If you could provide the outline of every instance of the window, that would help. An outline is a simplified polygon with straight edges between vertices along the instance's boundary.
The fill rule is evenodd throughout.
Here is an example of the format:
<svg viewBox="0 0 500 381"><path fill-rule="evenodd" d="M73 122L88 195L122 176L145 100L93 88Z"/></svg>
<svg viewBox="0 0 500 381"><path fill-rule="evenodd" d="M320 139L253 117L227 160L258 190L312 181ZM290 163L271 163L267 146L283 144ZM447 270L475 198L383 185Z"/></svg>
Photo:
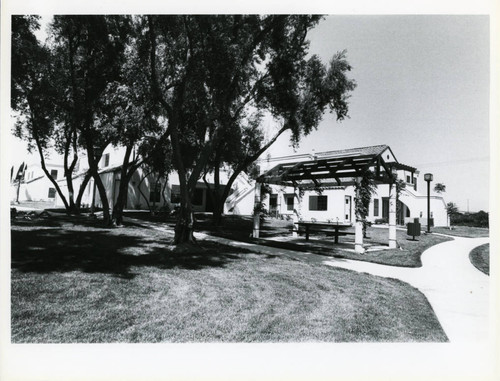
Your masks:
<svg viewBox="0 0 500 381"><path fill-rule="evenodd" d="M287 212L288 211L293 211L294 209L294 195L286 195Z"/></svg>
<svg viewBox="0 0 500 381"><path fill-rule="evenodd" d="M309 196L309 210L314 211L326 211L327 209L327 196Z"/></svg>
<svg viewBox="0 0 500 381"><path fill-rule="evenodd" d="M56 194L56 189L54 188L49 188L48 194L48 198L52 198L51 199L55 198Z"/></svg>
<svg viewBox="0 0 500 381"><path fill-rule="evenodd" d="M407 180L406 181L407 183L411 183L411 176L407 175Z"/></svg>
<svg viewBox="0 0 500 381"><path fill-rule="evenodd" d="M55 180L57 180L58 171L54 169L50 172L52 178Z"/></svg>
<svg viewBox="0 0 500 381"><path fill-rule="evenodd" d="M374 216L379 216L379 199L374 199Z"/></svg>
<svg viewBox="0 0 500 381"><path fill-rule="evenodd" d="M106 167L109 165L109 153L108 153L104 155L103 160L103 166Z"/></svg>

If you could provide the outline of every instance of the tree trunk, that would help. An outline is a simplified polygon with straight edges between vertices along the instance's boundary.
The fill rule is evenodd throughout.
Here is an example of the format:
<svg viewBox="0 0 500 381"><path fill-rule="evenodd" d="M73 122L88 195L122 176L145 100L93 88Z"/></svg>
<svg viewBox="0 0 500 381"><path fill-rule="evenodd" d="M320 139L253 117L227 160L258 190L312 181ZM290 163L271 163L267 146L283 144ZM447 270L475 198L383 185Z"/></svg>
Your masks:
<svg viewBox="0 0 500 381"><path fill-rule="evenodd" d="M133 172L129 174L128 170L130 155L132 151L132 146L126 146L126 151L124 156L121 170L120 183L119 187L118 196L112 210L112 224L118 226L122 225L123 221L123 212L125 205L127 197L129 180Z"/></svg>
<svg viewBox="0 0 500 381"><path fill-rule="evenodd" d="M90 172L87 172L84 177L82 184L80 186L76 201L77 202L75 202L78 209L79 211L81 207L81 202L83 195L84 192L87 186L87 185L91 178Z"/></svg>
<svg viewBox="0 0 500 381"><path fill-rule="evenodd" d="M89 170L94 180L95 185L98 189L101 200L103 211L103 219L104 225L110 225L111 223L109 202L107 197L106 190L103 183L101 178L98 172L98 161L102 155L104 148L101 150L98 158L94 157L94 150L91 138L87 137L86 139L87 153L88 162L89 166ZM106 143L105 147L108 145Z"/></svg>
<svg viewBox="0 0 500 381"><path fill-rule="evenodd" d="M103 211L103 219L104 225L110 225L111 223L109 202L107 197L106 190L98 172L96 171L93 175L94 181L98 190L101 199Z"/></svg>
<svg viewBox="0 0 500 381"><path fill-rule="evenodd" d="M69 206L66 199L61 190L59 186L52 176L48 171L46 167L45 159L43 155L42 147L36 135L35 137L35 141L37 145L38 150L40 157L41 165L42 169L47 177L51 182L54 186L57 192L64 204L66 211L69 212ZM18 192L19 194L19 190L18 188Z"/></svg>
<svg viewBox="0 0 500 381"><path fill-rule="evenodd" d="M285 131L289 129L289 125L285 123L285 125L263 146L256 152L252 155L247 157L242 163L235 168L233 173L229 179L227 184L219 195L217 201L214 205L214 225L217 219L216 214L218 215L219 223L223 213L225 203L228 197L233 184L236 179L241 172L245 170L267 150Z"/></svg>
<svg viewBox="0 0 500 381"><path fill-rule="evenodd" d="M141 185L144 180L153 172L151 170L150 172L143 176L138 185L138 188L139 192L144 199L145 199L146 203L147 206L149 210L151 210L148 199L146 197L143 193L141 189Z"/></svg>
<svg viewBox="0 0 500 381"><path fill-rule="evenodd" d="M166 175L164 176L165 182L162 189L161 194L163 201L163 206L166 207L167 205L167 200L165 196L165 191L168 184L168 175Z"/></svg>
<svg viewBox="0 0 500 381"><path fill-rule="evenodd" d="M181 202L178 219L176 224L175 231L174 245L187 244L195 244L194 231L194 215L190 198L186 192L183 196L181 191Z"/></svg>
<svg viewBox="0 0 500 381"><path fill-rule="evenodd" d="M75 204L74 199L74 193L73 180L72 176L73 174L73 170L77 160L76 152L74 153L72 162L69 166L68 159L71 142L71 135L66 137L66 141L64 149L64 172L66 180L68 191L68 199L69 205L68 212L71 214L79 214L79 207Z"/></svg>

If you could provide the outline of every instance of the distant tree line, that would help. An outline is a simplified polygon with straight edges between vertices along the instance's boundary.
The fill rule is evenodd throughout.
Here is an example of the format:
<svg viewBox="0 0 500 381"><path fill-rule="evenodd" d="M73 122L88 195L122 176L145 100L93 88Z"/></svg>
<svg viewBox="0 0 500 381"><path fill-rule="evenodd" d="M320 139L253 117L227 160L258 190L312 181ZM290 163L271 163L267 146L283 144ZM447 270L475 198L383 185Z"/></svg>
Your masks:
<svg viewBox="0 0 500 381"><path fill-rule="evenodd" d="M39 16L12 16L12 59L11 106L17 118L14 133L39 153L42 168L52 183L69 213L79 213L83 191L92 178L102 200L104 224L121 224L128 185L133 173L143 165L160 177L176 170L179 177L180 191L180 207L175 233L175 244L193 243L193 199L197 182L213 173L214 181L209 193L214 205L214 223L219 224L225 201L238 174L251 168L257 158L286 131L290 132L292 145L297 145L301 138L316 129L326 110L335 113L338 121L348 116L348 98L356 83L346 75L351 69L344 51L334 54L326 65L318 56L309 54L308 33L322 18L315 15L157 15L141 16L93 15L77 16L54 16L49 28L47 41L38 41L35 34L40 27ZM125 147L117 202L108 200L98 165L104 151L110 144ZM50 147L63 155L67 195L46 168L45 160ZM77 160L81 152L86 152L89 168L78 190L72 182ZM279 126L272 136L265 138L269 117ZM221 185L220 169L226 167L230 172L229 184Z"/></svg>
<svg viewBox="0 0 500 381"><path fill-rule="evenodd" d="M451 221L452 225L459 226L482 227L486 228L489 227L489 213L481 210L481 211L474 213L458 213L451 215Z"/></svg>

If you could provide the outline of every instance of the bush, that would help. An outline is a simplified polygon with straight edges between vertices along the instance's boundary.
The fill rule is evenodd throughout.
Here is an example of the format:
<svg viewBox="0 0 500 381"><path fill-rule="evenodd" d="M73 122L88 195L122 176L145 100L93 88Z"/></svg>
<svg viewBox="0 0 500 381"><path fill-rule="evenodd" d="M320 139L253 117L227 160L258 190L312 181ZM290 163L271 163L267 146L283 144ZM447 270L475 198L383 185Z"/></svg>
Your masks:
<svg viewBox="0 0 500 381"><path fill-rule="evenodd" d="M377 224L387 224L388 222L388 218L379 218L377 219L376 219L374 223Z"/></svg>
<svg viewBox="0 0 500 381"><path fill-rule="evenodd" d="M458 226L481 227L485 227L485 228L489 227L489 213L482 211L475 213L465 214L461 213L453 214L451 217L451 224Z"/></svg>

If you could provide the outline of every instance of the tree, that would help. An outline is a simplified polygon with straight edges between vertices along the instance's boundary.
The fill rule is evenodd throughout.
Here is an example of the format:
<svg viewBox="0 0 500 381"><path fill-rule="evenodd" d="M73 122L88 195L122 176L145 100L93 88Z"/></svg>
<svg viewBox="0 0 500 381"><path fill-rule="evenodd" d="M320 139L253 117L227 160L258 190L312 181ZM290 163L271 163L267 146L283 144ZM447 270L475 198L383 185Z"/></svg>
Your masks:
<svg viewBox="0 0 500 381"><path fill-rule="evenodd" d="M435 192L439 194L446 192L446 185L445 185L442 183L436 183L434 187L434 192Z"/></svg>
<svg viewBox="0 0 500 381"><path fill-rule="evenodd" d="M121 79L121 71L125 57L124 53L129 31L129 17L123 16L103 16L88 15L84 16L56 16L51 26L55 52L60 59L58 63L59 88L65 89L65 96L61 98L62 117L65 123L72 126L74 130L79 132L79 143L86 150L89 167L89 175L93 178L99 192L103 208L104 221L107 225L110 221L109 203L107 199L106 192L98 171L98 164L104 150L108 146L115 136L111 122L112 118L106 105L104 96L109 84Z"/></svg>
<svg viewBox="0 0 500 381"><path fill-rule="evenodd" d="M249 125L248 119L254 110L267 112L281 123L280 129L269 143L273 143L284 131L291 131L292 141L296 145L302 135L306 135L316 128L326 108L337 113L337 118L342 120L347 114L347 93L355 88L354 82L344 75L350 68L342 52L334 58L327 69L316 56L306 59L308 47L306 39L307 32L320 20L319 16L281 15L262 16L250 15L246 16L148 16L149 50L149 63L152 85L157 100L166 113L172 146L175 167L179 175L181 206L176 229L175 244L193 242L193 217L191 201L197 183L211 160L216 163L227 153L222 143L226 136L239 136L233 131ZM250 154L245 160L238 159L233 175L247 168L266 148L262 145L259 150ZM224 200L231 186L226 186L220 200Z"/></svg>
<svg viewBox="0 0 500 381"><path fill-rule="evenodd" d="M142 88L144 82L141 78L140 67L131 56L125 65L125 75L122 83L113 83L108 87L105 97L111 124L115 132L111 141L112 145L120 145L125 147L125 154L123 158L120 174L120 182L118 196L112 210L112 224L121 226L123 219L123 212L126 202L129 182L136 170L146 162L152 163L156 170L159 165L158 162L164 162L168 156L164 145L166 140L161 136L164 132L156 114L154 105L147 91ZM158 160L158 146L163 149L162 158Z"/></svg>
<svg viewBox="0 0 500 381"><path fill-rule="evenodd" d="M33 33L40 28L38 16L12 16L12 71L11 94L11 107L17 114L17 118L14 135L28 142L28 151L32 151L35 147L39 154L42 169L47 177L51 181L68 212L77 212L87 180L80 186L79 197L75 205L73 194L72 174L77 161L76 135L73 129L64 123L60 123L57 105L61 95L60 89L57 88L57 76L53 62L55 57L47 46L41 45ZM64 155L64 165L66 181L69 193L68 199L63 193L58 183L47 169L46 162L47 150L52 147L58 152ZM71 165L67 164L71 146L73 146L73 160Z"/></svg>

